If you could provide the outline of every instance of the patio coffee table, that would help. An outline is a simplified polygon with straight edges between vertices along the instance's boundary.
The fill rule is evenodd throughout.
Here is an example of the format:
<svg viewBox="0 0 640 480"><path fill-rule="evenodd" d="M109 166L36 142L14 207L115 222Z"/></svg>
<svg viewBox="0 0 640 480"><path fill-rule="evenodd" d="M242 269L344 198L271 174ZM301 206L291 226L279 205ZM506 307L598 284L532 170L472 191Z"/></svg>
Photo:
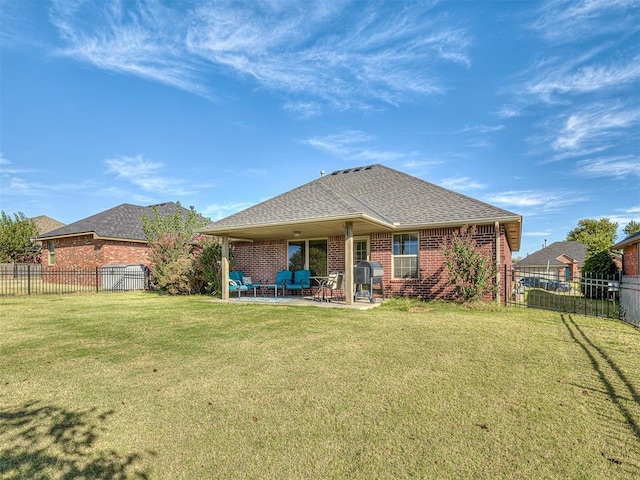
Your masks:
<svg viewBox="0 0 640 480"><path fill-rule="evenodd" d="M265 284L267 285L262 285L267 288L267 292L271 289L273 288L275 293L275 298L279 297L278 296L278 289L281 288L282 290L282 295L284 295L284 285L270 284Z"/></svg>

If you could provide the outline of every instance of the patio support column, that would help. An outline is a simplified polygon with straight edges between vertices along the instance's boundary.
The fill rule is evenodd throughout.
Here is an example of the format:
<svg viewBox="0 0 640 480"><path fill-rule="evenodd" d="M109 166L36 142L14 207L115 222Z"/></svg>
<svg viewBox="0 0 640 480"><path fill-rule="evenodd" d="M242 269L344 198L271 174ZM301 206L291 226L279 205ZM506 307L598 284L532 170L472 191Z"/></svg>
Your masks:
<svg viewBox="0 0 640 480"><path fill-rule="evenodd" d="M500 298L501 292L500 286L501 284L501 267L500 269L501 261L500 263L501 255L501 238L500 223L496 220L494 230L495 228L496 262L496 302L499 306L501 302Z"/></svg>
<svg viewBox="0 0 640 480"><path fill-rule="evenodd" d="M223 300L229 300L229 238L226 234L222 236L221 255L221 295Z"/></svg>
<svg viewBox="0 0 640 480"><path fill-rule="evenodd" d="M347 306L353 304L354 300L354 294L353 287L354 289L353 266L353 226L352 222L347 222L345 225L345 258L344 281L344 291Z"/></svg>

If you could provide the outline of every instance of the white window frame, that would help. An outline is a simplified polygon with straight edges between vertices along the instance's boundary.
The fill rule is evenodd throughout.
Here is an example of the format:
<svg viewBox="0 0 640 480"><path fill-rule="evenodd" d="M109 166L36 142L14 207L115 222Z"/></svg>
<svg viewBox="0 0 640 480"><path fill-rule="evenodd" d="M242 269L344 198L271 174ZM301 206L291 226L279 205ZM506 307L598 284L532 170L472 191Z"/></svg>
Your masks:
<svg viewBox="0 0 640 480"><path fill-rule="evenodd" d="M55 265L55 243L53 240L49 240L51 241L48 241L48 264L51 265Z"/></svg>
<svg viewBox="0 0 640 480"><path fill-rule="evenodd" d="M419 279L420 273L419 255L420 247L419 248L420 239L419 232L403 232L401 233L393 234L392 239L392 278L398 280L412 280ZM396 242L395 240L397 236L402 236L405 235L413 235L416 239L416 253L409 253L395 254L395 246ZM403 262L410 259L415 259L415 276L404 276L403 272L407 270L414 270L413 266L407 267L402 265L400 266L401 272L401 276L396 276L396 261Z"/></svg>
<svg viewBox="0 0 640 480"><path fill-rule="evenodd" d="M354 237L354 245L356 241L357 242L366 242L366 256L365 260L368 261L370 260L370 238L367 236L357 236L359 237ZM356 253L354 248L354 267L360 261L355 258L356 257L355 253Z"/></svg>

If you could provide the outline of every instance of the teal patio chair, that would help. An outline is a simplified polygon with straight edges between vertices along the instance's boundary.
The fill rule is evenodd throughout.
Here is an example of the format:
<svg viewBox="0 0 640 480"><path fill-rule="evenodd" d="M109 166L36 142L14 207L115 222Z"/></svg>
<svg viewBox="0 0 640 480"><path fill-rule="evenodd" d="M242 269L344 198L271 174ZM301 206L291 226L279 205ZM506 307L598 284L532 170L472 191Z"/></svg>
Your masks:
<svg viewBox="0 0 640 480"><path fill-rule="evenodd" d="M260 282L253 282L251 277L247 276L241 271L230 271L229 274L229 278L237 283L237 284L246 286L249 289L253 289L254 293L254 296L256 296L256 289L261 286Z"/></svg>
<svg viewBox="0 0 640 480"><path fill-rule="evenodd" d="M277 295L277 289L282 287L282 291L284 295L286 287L292 282L293 274L290 270L282 270L277 272L276 277L274 284L267 285L267 290L276 290L275 294Z"/></svg>
<svg viewBox="0 0 640 480"><path fill-rule="evenodd" d="M311 274L310 270L298 270L294 273L293 282L285 287L287 291L299 291L302 296L304 290L307 290L311 288Z"/></svg>
<svg viewBox="0 0 640 480"><path fill-rule="evenodd" d="M245 285L243 285L230 278L229 281L229 292L236 292L236 290L238 294L238 298L240 298L242 290L243 291L247 291L248 287Z"/></svg>

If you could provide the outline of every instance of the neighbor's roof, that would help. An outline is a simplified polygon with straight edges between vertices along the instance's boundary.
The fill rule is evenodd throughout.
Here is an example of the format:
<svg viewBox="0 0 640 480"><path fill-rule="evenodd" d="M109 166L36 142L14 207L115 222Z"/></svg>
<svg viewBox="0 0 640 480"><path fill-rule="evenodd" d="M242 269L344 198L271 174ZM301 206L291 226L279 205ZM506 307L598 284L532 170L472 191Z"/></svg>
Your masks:
<svg viewBox="0 0 640 480"><path fill-rule="evenodd" d="M154 218L153 206L139 206L125 203L94 215L54 230L39 236L38 239L50 239L88 234L98 238L146 242L146 237L143 230L142 217ZM177 206L174 202L162 203L154 206L162 216L174 212ZM187 210L181 207L186 212Z"/></svg>
<svg viewBox="0 0 640 480"><path fill-rule="evenodd" d="M640 241L640 232L631 235L626 238L620 242L616 244L611 247L613 249L620 249L628 245L630 245Z"/></svg>
<svg viewBox="0 0 640 480"><path fill-rule="evenodd" d="M519 267L548 266L563 266L567 264L557 259L564 255L574 260L581 268L586 258L587 248L585 244L575 241L560 241L555 242L540 250L529 255L514 265Z"/></svg>
<svg viewBox="0 0 640 480"><path fill-rule="evenodd" d="M507 233L512 250L517 251L520 245L522 216L444 188L382 165L372 165L335 171L299 187L213 223L204 228L201 232L211 234L225 234L251 239L283 238L276 235L292 236L293 230L300 230L305 238L309 238L315 235L334 235L340 232L344 233L344 222L353 222L354 235L380 231L406 230L416 228L434 228L467 224L485 224L497 221L507 225Z"/></svg>
<svg viewBox="0 0 640 480"><path fill-rule="evenodd" d="M65 225L64 223L56 220L52 218L45 215L42 215L31 218L36 226L39 235L46 233L61 227Z"/></svg>

